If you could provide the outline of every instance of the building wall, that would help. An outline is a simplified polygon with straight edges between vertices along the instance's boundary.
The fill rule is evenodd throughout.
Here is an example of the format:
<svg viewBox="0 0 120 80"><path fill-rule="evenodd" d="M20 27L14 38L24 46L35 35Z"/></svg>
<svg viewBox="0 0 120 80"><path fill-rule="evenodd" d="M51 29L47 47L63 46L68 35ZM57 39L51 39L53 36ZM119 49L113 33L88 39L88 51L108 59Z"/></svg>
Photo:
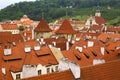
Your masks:
<svg viewBox="0 0 120 80"><path fill-rule="evenodd" d="M89 17L91 18L88 18L85 24L85 26L89 28L91 25L97 25L97 24L94 17Z"/></svg>
<svg viewBox="0 0 120 80"><path fill-rule="evenodd" d="M38 70L41 70L41 74L39 74L39 75L47 74L47 73L57 72L58 69L55 68L58 68L58 65L51 65L51 66L43 66L44 65L38 64L36 67L33 67L33 68L32 67L29 67L29 69L26 68L25 65L23 66L22 72L16 72L15 74L14 72L11 72L12 75L14 80L16 80L16 76L17 74L20 74L21 77L20 78L27 78L27 75L28 77L38 76ZM47 68L49 68L49 72L47 72ZM33 73L31 73L32 71ZM30 72L30 73L27 73ZM27 70L29 70L27 71ZM26 70L25 69L26 69ZM34 74L35 73L35 74Z"/></svg>
<svg viewBox="0 0 120 80"><path fill-rule="evenodd" d="M42 33L38 32L40 33L36 32L35 33L35 39L38 39L42 37L45 38L50 38L50 37L52 34L52 32L40 32Z"/></svg>

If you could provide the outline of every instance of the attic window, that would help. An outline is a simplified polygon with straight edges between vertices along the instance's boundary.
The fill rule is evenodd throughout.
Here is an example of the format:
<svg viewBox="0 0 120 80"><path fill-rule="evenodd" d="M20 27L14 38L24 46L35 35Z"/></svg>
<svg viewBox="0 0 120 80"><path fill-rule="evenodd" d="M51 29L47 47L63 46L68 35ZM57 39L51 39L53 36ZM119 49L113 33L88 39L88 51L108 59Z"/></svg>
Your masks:
<svg viewBox="0 0 120 80"><path fill-rule="evenodd" d="M97 54L92 51L92 53L96 58L97 56Z"/></svg>
<svg viewBox="0 0 120 80"><path fill-rule="evenodd" d="M88 60L90 58L87 54L83 53Z"/></svg>
<svg viewBox="0 0 120 80"><path fill-rule="evenodd" d="M79 55L75 54L75 57L78 59L76 60L81 60L81 57Z"/></svg>
<svg viewBox="0 0 120 80"><path fill-rule="evenodd" d="M16 79L20 79L20 74L16 74Z"/></svg>

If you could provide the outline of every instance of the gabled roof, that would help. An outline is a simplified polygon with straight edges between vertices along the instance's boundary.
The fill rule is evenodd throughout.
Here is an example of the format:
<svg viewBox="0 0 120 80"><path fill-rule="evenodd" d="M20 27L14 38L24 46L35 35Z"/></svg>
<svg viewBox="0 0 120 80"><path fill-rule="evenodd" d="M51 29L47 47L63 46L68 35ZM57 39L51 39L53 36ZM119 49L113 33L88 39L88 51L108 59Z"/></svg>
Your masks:
<svg viewBox="0 0 120 80"><path fill-rule="evenodd" d="M34 30L36 32L50 32L51 30L48 25L44 19L42 19Z"/></svg>
<svg viewBox="0 0 120 80"><path fill-rule="evenodd" d="M10 43L15 42L23 42L24 41L21 35L19 34L12 34L9 32L0 32L0 42L3 43L12 42Z"/></svg>
<svg viewBox="0 0 120 80"><path fill-rule="evenodd" d="M102 64L91 66L86 67L82 67L81 70L82 74L81 75L81 79L86 80L120 80L120 76L119 78L120 74L120 67L119 69L120 64L120 60L116 60L114 61L113 61Z"/></svg>
<svg viewBox="0 0 120 80"><path fill-rule="evenodd" d="M103 26L101 25L95 25L91 26L89 30L102 30Z"/></svg>
<svg viewBox="0 0 120 80"><path fill-rule="evenodd" d="M75 79L71 71L69 70L65 70L67 71L55 72L50 74L42 75L34 77L23 79L20 80L75 80Z"/></svg>
<svg viewBox="0 0 120 80"><path fill-rule="evenodd" d="M1 24L1 25L4 31L5 30L18 30L18 28L17 24L12 24L4 23L6 24Z"/></svg>
<svg viewBox="0 0 120 80"><path fill-rule="evenodd" d="M56 32L58 34L75 34L76 32L72 27L72 25L70 23L66 18L60 27Z"/></svg>
<svg viewBox="0 0 120 80"><path fill-rule="evenodd" d="M99 17L100 16L95 16L95 20L97 24L101 25L106 23L108 21L106 20L101 16Z"/></svg>

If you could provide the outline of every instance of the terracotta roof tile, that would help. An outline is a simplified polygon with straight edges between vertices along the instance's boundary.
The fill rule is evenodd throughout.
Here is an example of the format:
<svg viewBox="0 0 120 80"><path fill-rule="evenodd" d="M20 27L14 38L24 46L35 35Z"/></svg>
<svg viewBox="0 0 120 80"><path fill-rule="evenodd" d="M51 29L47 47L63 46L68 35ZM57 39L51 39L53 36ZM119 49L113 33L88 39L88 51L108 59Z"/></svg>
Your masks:
<svg viewBox="0 0 120 80"><path fill-rule="evenodd" d="M70 23L66 18L60 27L56 32L56 33L61 34L75 34L76 32L72 27Z"/></svg>
<svg viewBox="0 0 120 80"><path fill-rule="evenodd" d="M92 26L91 26L89 30L100 30L101 31L103 27L102 25L94 25Z"/></svg>
<svg viewBox="0 0 120 80"><path fill-rule="evenodd" d="M92 66L84 67L81 68L81 73L82 71L81 75L81 79L86 80L120 80L120 76L119 78L120 72L119 74L120 70L120 67L119 69L120 64L120 60L115 60L117 61L113 61L102 64Z"/></svg>
<svg viewBox="0 0 120 80"><path fill-rule="evenodd" d="M0 32L0 41L1 43L5 43L12 42L10 43L15 42L23 42L24 41L21 35L19 34L12 34L8 32Z"/></svg>
<svg viewBox="0 0 120 80"><path fill-rule="evenodd" d="M9 24L5 23L7 24L1 24L1 25L4 31L5 30L18 30L18 28L17 24Z"/></svg>
<svg viewBox="0 0 120 80"><path fill-rule="evenodd" d="M48 25L45 21L45 20L42 19L34 30L34 31L39 32L50 32L51 30Z"/></svg>
<svg viewBox="0 0 120 80"><path fill-rule="evenodd" d="M100 17L96 16L95 15L95 20L97 24L101 25L106 23L107 22L101 15Z"/></svg>

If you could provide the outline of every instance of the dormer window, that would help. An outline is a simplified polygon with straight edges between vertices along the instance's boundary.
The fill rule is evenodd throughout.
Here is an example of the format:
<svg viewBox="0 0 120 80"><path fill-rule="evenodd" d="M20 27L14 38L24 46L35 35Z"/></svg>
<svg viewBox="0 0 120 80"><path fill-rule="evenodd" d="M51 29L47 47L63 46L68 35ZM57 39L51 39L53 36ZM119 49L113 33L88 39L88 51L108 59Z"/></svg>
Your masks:
<svg viewBox="0 0 120 80"><path fill-rule="evenodd" d="M20 79L21 74L20 76L20 74L16 74L16 79Z"/></svg>

